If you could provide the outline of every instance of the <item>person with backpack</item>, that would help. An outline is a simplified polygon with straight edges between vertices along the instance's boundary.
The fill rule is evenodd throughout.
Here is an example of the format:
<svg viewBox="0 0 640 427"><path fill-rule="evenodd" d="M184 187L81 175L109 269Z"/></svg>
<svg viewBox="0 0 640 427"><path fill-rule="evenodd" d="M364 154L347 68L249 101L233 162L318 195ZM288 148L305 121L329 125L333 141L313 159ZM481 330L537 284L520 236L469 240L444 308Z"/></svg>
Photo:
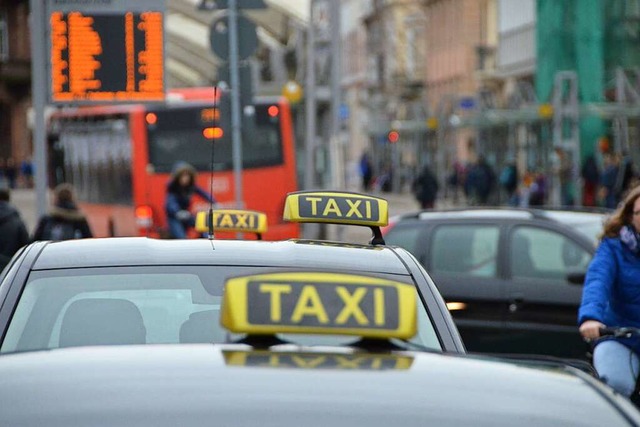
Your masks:
<svg viewBox="0 0 640 427"><path fill-rule="evenodd" d="M62 183L55 187L54 192L54 202L50 212L40 218L32 239L33 241L42 240L51 240L58 241L93 237L89 224L85 216L79 209L76 204L75 193L73 186L67 183Z"/></svg>

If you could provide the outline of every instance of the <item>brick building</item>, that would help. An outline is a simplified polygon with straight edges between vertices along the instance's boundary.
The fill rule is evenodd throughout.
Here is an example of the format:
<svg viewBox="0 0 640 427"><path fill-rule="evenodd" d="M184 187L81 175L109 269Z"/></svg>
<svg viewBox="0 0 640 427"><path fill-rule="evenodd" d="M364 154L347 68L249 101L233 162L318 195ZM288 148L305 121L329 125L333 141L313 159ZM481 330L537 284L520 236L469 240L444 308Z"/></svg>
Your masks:
<svg viewBox="0 0 640 427"><path fill-rule="evenodd" d="M4 159L12 157L17 163L32 155L31 133L27 121L27 112L31 104L30 40L28 19L29 15L29 0L0 0L0 136L0 158Z"/></svg>

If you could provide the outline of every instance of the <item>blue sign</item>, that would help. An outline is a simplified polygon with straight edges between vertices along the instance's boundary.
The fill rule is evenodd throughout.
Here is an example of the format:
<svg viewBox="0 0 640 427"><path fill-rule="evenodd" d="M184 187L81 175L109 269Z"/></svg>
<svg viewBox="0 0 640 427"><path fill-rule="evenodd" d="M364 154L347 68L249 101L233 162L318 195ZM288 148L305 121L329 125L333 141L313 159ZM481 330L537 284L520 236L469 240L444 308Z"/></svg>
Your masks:
<svg viewBox="0 0 640 427"><path fill-rule="evenodd" d="M349 109L348 105L344 104L340 104L339 111L339 116L340 120L347 120L349 117Z"/></svg>
<svg viewBox="0 0 640 427"><path fill-rule="evenodd" d="M460 108L467 110L469 110L475 108L476 102L474 98L472 97L464 97L459 100L459 104Z"/></svg>

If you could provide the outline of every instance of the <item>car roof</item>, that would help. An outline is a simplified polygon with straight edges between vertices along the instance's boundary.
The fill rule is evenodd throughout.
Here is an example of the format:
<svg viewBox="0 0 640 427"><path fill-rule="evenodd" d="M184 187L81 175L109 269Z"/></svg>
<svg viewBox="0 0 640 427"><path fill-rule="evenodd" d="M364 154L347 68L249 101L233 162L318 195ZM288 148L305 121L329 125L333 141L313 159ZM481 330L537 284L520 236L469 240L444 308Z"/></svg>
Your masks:
<svg viewBox="0 0 640 427"><path fill-rule="evenodd" d="M130 266L151 265L196 265L261 266L292 268L344 270L348 271L374 272L407 275L407 269L394 251L398 249L381 246L357 245L332 242L293 240L276 242L196 239L186 240L166 240L137 237L135 238L101 238L42 243L43 247L31 269L36 270L91 267Z"/></svg>
<svg viewBox="0 0 640 427"><path fill-rule="evenodd" d="M247 345L183 345L87 347L3 355L0 359L0 399L3 403L0 419L2 425L22 425L45 419L48 426L67 425L72 415L75 423L109 425L274 425L387 425L391 423L406 425L513 425L516 419L519 425L620 425L626 420L613 403L631 407L595 380L568 367L553 365L541 368L478 358L411 352L376 354L329 348L322 351L301 353L294 349L263 351L269 363L247 365L232 364L233 355L252 351ZM407 361L403 369L348 369L346 362L357 363L354 358L395 357ZM346 361L343 367L326 368L321 362L332 358ZM299 357L299 364L279 365L287 354ZM630 414L632 422L639 422L638 414Z"/></svg>
<svg viewBox="0 0 640 427"><path fill-rule="evenodd" d="M575 222L591 223L591 222L604 220L611 212L611 210L578 208L574 209L546 207L527 208L513 207L460 207L458 208L450 208L419 211L398 215L390 219L390 223L393 223L404 220L416 219L421 220L431 220L490 219L537 220L542 220L553 221L571 225Z"/></svg>

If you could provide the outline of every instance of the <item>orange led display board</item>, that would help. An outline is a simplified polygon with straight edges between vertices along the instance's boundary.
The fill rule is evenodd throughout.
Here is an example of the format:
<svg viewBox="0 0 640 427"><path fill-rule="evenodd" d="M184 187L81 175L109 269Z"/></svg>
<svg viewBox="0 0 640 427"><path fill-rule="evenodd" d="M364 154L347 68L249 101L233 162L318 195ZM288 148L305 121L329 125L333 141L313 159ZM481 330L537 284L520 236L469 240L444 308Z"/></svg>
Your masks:
<svg viewBox="0 0 640 427"><path fill-rule="evenodd" d="M50 98L53 103L88 103L162 101L164 97L164 68L163 13L158 11L111 13L107 14L75 11L53 11L49 14L50 34Z"/></svg>

